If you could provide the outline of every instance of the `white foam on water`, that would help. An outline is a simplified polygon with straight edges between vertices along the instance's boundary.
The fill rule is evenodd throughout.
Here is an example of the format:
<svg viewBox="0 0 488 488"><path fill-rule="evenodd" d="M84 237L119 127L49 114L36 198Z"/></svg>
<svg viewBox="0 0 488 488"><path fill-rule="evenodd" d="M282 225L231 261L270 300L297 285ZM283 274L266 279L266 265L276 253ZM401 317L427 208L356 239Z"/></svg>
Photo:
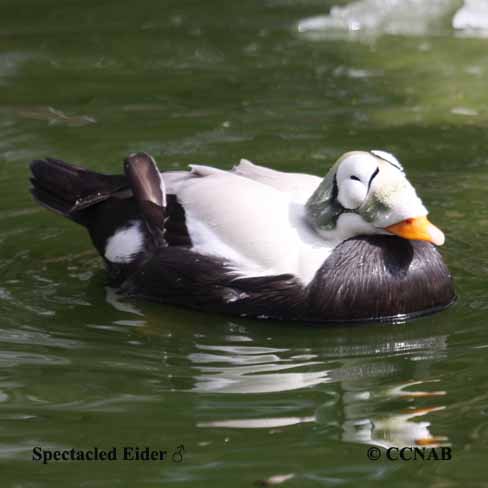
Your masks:
<svg viewBox="0 0 488 488"><path fill-rule="evenodd" d="M333 37L338 35L365 33L371 35L391 34L398 35L428 35L434 33L445 33L450 23L454 30L462 35L477 37L488 37L488 0L466 0L460 5L460 0L357 0L344 6L334 6L328 15L321 15L300 20L297 27L299 32L315 35Z"/></svg>
<svg viewBox="0 0 488 488"><path fill-rule="evenodd" d="M452 23L453 28L457 30L474 31L484 31L488 34L488 0L464 0L464 4L456 13L453 18Z"/></svg>
<svg viewBox="0 0 488 488"><path fill-rule="evenodd" d="M444 17L448 16L456 6L456 2L451 0L358 0L345 6L334 6L328 15L313 17L304 19L298 23L298 32L328 31L332 32L356 32L361 31L380 34L384 33L389 34L414 35L429 34L432 29L439 28Z"/></svg>

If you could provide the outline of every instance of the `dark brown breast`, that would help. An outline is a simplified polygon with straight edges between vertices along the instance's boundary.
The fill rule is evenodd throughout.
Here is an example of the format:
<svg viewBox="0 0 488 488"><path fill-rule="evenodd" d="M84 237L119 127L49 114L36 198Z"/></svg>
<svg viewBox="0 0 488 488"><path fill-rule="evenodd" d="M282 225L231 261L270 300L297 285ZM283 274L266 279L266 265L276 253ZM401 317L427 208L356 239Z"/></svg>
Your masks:
<svg viewBox="0 0 488 488"><path fill-rule="evenodd" d="M392 318L403 315L410 316L418 315L446 307L456 299L452 278L440 254L432 244L419 241L411 241L391 236L371 236L347 240L338 246L317 273L309 288L309 318L325 318L329 320L351 320Z"/></svg>

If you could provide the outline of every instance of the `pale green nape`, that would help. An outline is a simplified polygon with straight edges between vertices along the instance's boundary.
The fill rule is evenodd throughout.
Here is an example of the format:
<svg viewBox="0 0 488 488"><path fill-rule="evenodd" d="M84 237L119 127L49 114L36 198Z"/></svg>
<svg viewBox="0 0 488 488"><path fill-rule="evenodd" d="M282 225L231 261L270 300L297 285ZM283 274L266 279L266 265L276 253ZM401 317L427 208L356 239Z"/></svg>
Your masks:
<svg viewBox="0 0 488 488"><path fill-rule="evenodd" d="M361 207L360 212L358 212L365 221L371 223L382 213L386 213L389 208L383 201L379 199L377 195L373 193L365 202Z"/></svg>
<svg viewBox="0 0 488 488"><path fill-rule="evenodd" d="M306 203L306 217L309 222L315 229L330 230L334 230L337 224L337 220L339 216L344 210L334 197L334 193L335 179L338 167L343 158L340 158L330 169L318 187Z"/></svg>

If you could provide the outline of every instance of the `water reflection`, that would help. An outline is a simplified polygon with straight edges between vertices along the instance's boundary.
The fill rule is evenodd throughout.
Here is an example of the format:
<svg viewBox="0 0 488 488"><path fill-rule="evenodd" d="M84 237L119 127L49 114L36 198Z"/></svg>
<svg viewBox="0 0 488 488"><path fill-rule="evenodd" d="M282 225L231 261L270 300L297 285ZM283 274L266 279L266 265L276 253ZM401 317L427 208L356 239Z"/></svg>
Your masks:
<svg viewBox="0 0 488 488"><path fill-rule="evenodd" d="M429 430L430 422L424 421L419 422L414 420L427 414L444 409L444 406L420 409L414 409L409 413L393 415L386 417L380 417L373 419L348 420L344 422L342 440L352 442L372 444L386 448L392 447L415 446L427 446L434 447L445 444L448 440L446 436L433 436Z"/></svg>
<svg viewBox="0 0 488 488"><path fill-rule="evenodd" d="M199 372L195 379L194 391L229 393L266 393L293 390L315 385L328 381L328 370L322 370L309 372L297 371L289 371L319 365L320 361L303 361L303 357L290 356L290 358L280 357L280 353L286 354L290 350L265 347L243 346L212 346L196 344L196 348L203 351L191 354L189 358Z"/></svg>
<svg viewBox="0 0 488 488"><path fill-rule="evenodd" d="M445 409L442 399L447 395L440 382L430 371L431 365L447 356L447 335L430 326L426 335L421 321L405 325L303 330L296 326L283 328L247 321L230 322L217 319L212 327L207 324L187 328L189 312L173 310L171 326L161 333L159 321L151 320L151 315L132 303L122 300L108 288L106 301L117 310L138 318L129 325L138 325L135 331L144 336L164 335L168 348L164 354L164 368L171 368L171 352L184 342L186 353L173 359L185 372L192 371L192 380L179 383L177 377L171 379L173 389L198 393L195 423L198 428L245 429L266 429L271 432L300 424L315 424L325 436L347 442L372 444L384 447L413 445L435 446L448 444L448 436L437 434L431 426L432 415ZM275 335L262 335L263 330ZM122 324L118 318L113 325ZM201 318L216 319L197 314ZM184 357L187 364L181 365Z"/></svg>
<svg viewBox="0 0 488 488"><path fill-rule="evenodd" d="M442 357L446 346L446 335L419 339L397 340L371 344L342 342L338 336L338 343L315 352L310 347L299 351L286 348L260 347L244 345L212 345L195 343L196 352L189 354L188 358L198 372L195 378L194 391L203 392L236 393L267 393L294 390L323 383L343 381L347 382L356 379L391 375L398 369L390 361L370 362L377 356L408 354L411 361ZM334 360L341 362L340 367L331 365ZM312 371L294 371L302 369L312 369ZM249 336L246 340L253 341Z"/></svg>
<svg viewBox="0 0 488 488"><path fill-rule="evenodd" d="M408 327L380 328L372 335L356 329L351 330L343 329L310 347L282 347L278 341L275 347L258 346L251 336L238 335L239 344L232 343L233 335L226 335L228 343L212 344L195 341L193 351L187 355L195 372L192 390L199 393L226 394L221 403L233 407L219 413L218 400L202 406L197 426L201 428L248 429L280 429L298 424L315 423L328 437L348 442L374 444L382 447L415 445L430 446L445 445L449 438L431 431L431 423L424 418L445 409L440 400L447 394L429 372L431 362L446 355L447 335L412 336ZM287 392L288 403L283 406L283 395L275 402L273 394ZM319 390L320 398L308 399ZM412 382L411 376L425 378Z"/></svg>
<svg viewBox="0 0 488 488"><path fill-rule="evenodd" d="M446 444L448 440L446 436L434 436L430 431L430 422L417 420L421 417L445 409L444 405L421 407L401 405L397 413L394 409L387 412L381 411L373 416L364 416L364 402L371 401L374 397L374 393L370 391L355 391L345 391L343 396L344 404L344 421L342 427L343 432L341 438L345 441L372 444L386 448L402 446L429 446L433 447ZM428 380L402 384L385 390L379 395L382 402L392 401L396 398L402 398L406 400L418 398L431 398L445 395L446 391L428 391ZM406 389L414 385L425 385L427 391L407 391Z"/></svg>

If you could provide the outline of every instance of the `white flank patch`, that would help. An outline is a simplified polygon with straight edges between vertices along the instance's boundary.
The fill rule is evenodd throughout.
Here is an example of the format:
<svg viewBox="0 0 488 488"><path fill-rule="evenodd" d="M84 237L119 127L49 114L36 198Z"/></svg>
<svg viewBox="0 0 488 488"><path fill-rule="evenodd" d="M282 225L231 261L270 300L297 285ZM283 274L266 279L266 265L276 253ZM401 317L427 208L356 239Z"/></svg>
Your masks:
<svg viewBox="0 0 488 488"><path fill-rule="evenodd" d="M229 267L237 274L247 276L265 276L274 273L270 270L262 267L258 264L247 258L228 245L204 223L200 222L196 219L187 210L186 217L186 221L191 237L193 243L192 250L205 255L211 255L223 258L230 261L233 265Z"/></svg>
<svg viewBox="0 0 488 488"><path fill-rule="evenodd" d="M194 199L193 201L182 199L186 214L186 223L193 245L191 250L206 255L217 256L230 262L230 270L242 277L251 277L277 275L290 272L306 285L313 279L314 275L330 254L334 247L315 234L305 221L303 205L291 202L288 196L254 181L243 179L237 176L227 176L216 182L210 181L208 187L192 187L189 192ZM205 193L197 193L203 189Z"/></svg>
<svg viewBox="0 0 488 488"><path fill-rule="evenodd" d="M132 261L133 256L143 249L144 237L141 227L141 222L134 220L129 223L129 226L117 231L112 237L108 239L105 251L105 258L111 262L118 263L128 263Z"/></svg>

